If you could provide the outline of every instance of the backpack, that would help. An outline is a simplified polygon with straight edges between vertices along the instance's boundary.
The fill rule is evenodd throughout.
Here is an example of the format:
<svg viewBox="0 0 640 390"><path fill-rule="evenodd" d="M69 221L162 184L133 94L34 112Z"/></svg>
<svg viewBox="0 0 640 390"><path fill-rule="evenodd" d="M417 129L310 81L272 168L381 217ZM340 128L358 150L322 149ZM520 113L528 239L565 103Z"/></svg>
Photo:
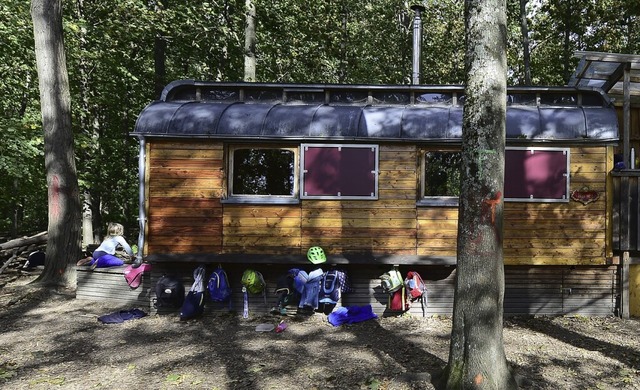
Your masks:
<svg viewBox="0 0 640 390"><path fill-rule="evenodd" d="M335 305L341 298L342 294L351 290L348 278L346 273L340 270L333 269L324 273L321 283L319 295L319 303Z"/></svg>
<svg viewBox="0 0 640 390"><path fill-rule="evenodd" d="M386 293L390 294L401 289L404 285L404 280L399 270L395 267L387 272L386 272L380 276L382 289Z"/></svg>
<svg viewBox="0 0 640 390"><path fill-rule="evenodd" d="M204 298L204 273L205 271L204 266L198 266L194 271L194 282L186 296L180 311L180 320L188 320L203 315L205 305Z"/></svg>
<svg viewBox="0 0 640 390"><path fill-rule="evenodd" d="M225 272L220 265L212 273L208 281L207 288L211 300L215 302L229 302L229 306L231 303L231 296L232 290L231 290L226 272Z"/></svg>
<svg viewBox="0 0 640 390"><path fill-rule="evenodd" d="M261 273L252 269L246 269L243 273L241 280L242 285L243 299L243 318L248 318L249 311L248 300L248 293L255 294L262 294L264 300L265 306L267 305L266 298L266 284L263 277Z"/></svg>
<svg viewBox="0 0 640 390"><path fill-rule="evenodd" d="M407 311L409 308L406 298L406 293L404 279L396 266L389 271L380 276L382 289L386 293L388 294L388 301L387 308L392 311Z"/></svg>
<svg viewBox="0 0 640 390"><path fill-rule="evenodd" d="M409 308L409 304L406 298L406 290L403 284L399 289L389 294L388 303L388 309L392 311L407 311Z"/></svg>
<svg viewBox="0 0 640 390"><path fill-rule="evenodd" d="M427 316L426 315L427 299L427 291L426 286L423 280L418 272L413 271L409 271L405 279L404 284L406 289L407 303L410 308L411 303L420 300L422 308L423 317Z"/></svg>
<svg viewBox="0 0 640 390"><path fill-rule="evenodd" d="M271 309L271 314L286 314L286 306L296 305L299 303L301 296L299 292L295 288L294 282L295 274L291 272L289 272L281 276L277 279L275 293L277 296L277 306Z"/></svg>
<svg viewBox="0 0 640 390"><path fill-rule="evenodd" d="M124 277L127 283L131 289L136 289L141 284L143 275L146 272L150 272L151 268L151 264L143 263L139 267L135 268L131 265L127 266L123 272Z"/></svg>
<svg viewBox="0 0 640 390"><path fill-rule="evenodd" d="M251 269L244 270L242 277L241 282L248 292L252 294L258 294L263 293L265 288L266 284L261 273Z"/></svg>
<svg viewBox="0 0 640 390"><path fill-rule="evenodd" d="M155 288L156 297L154 303L154 307L157 309L165 308L170 309L176 309L181 307L184 301L185 291L183 283L176 276L170 275L163 275L157 282Z"/></svg>

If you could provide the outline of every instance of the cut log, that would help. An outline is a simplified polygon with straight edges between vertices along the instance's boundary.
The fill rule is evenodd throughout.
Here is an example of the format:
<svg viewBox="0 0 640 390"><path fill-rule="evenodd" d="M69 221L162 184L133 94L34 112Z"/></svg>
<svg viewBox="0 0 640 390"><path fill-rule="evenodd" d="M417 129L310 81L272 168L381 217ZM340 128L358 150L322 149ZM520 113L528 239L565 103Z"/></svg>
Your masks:
<svg viewBox="0 0 640 390"><path fill-rule="evenodd" d="M4 243L0 244L0 251L6 250L14 248L28 245L33 244L37 244L46 242L48 238L48 233L45 231L32 236L18 238L8 241Z"/></svg>

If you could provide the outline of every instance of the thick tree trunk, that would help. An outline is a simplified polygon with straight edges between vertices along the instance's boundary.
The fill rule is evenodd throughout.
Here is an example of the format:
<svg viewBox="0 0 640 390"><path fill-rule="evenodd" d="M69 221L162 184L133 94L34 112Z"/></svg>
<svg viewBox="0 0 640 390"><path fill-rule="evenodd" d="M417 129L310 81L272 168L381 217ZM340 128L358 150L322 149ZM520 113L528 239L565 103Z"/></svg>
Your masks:
<svg viewBox="0 0 640 390"><path fill-rule="evenodd" d="M461 193L459 203L457 266L453 322L449 358L442 384L448 389L490 389L503 390L517 388L516 384L506 360L503 344L503 311L504 277L502 245L503 241L503 225L504 154L506 110L506 0L465 0L466 48L465 62L466 72L465 101L463 119Z"/></svg>
<svg viewBox="0 0 640 390"><path fill-rule="evenodd" d="M253 0L245 0L245 29L244 58L244 81L249 82L256 82L256 55L255 51L256 43L256 9Z"/></svg>
<svg viewBox="0 0 640 390"><path fill-rule="evenodd" d="M48 236L45 269L36 281L44 284L73 286L75 282L75 269L72 265L76 262L80 255L80 208L71 123L70 98L69 86L64 49L62 23L62 7L61 0L31 0L31 12L34 28L34 36L44 134L45 158L45 167L48 190Z"/></svg>

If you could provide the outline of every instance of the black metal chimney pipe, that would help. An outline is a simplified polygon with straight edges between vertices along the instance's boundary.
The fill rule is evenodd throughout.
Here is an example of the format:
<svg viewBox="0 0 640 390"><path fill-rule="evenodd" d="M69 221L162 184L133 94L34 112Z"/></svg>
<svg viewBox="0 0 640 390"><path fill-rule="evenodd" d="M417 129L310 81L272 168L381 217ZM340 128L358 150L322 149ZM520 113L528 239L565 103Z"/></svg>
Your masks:
<svg viewBox="0 0 640 390"><path fill-rule="evenodd" d="M416 85L420 84L420 74L421 52L422 31L421 14L425 8L420 5L414 5L410 7L414 12L413 35L413 54L412 77L412 84Z"/></svg>

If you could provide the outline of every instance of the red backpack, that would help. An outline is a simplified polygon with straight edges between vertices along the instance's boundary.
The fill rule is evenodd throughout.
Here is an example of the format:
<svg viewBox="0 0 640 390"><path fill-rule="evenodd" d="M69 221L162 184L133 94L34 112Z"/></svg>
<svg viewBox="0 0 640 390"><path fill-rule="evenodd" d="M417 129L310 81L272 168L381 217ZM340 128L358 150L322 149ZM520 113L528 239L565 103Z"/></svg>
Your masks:
<svg viewBox="0 0 640 390"><path fill-rule="evenodd" d="M406 290L406 305L408 310L413 302L420 300L422 308L423 317L427 316L426 315L427 299L427 291L426 286L423 280L418 272L413 271L409 271L404 281L404 285Z"/></svg>

